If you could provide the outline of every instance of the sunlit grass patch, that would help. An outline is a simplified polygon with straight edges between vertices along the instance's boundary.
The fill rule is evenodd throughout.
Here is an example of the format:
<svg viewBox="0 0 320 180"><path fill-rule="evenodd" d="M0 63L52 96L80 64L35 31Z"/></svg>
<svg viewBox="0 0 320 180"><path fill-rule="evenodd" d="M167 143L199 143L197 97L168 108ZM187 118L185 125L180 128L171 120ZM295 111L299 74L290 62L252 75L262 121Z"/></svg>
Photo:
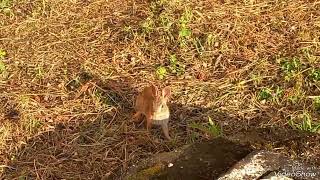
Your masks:
<svg viewBox="0 0 320 180"><path fill-rule="evenodd" d="M283 88L282 88L278 86L271 88L265 88L261 89L259 93L258 94L258 99L261 101L269 101L274 102L278 104L283 100L282 98L284 94L284 92Z"/></svg>
<svg viewBox="0 0 320 180"><path fill-rule="evenodd" d="M102 179L116 171L125 172L129 166L152 154L170 151L189 143L200 141L223 135L236 135L241 129L276 126L289 129L286 117L292 115L292 127L309 131L315 131L319 117L319 100L315 97L319 96L319 40L317 8L313 2L295 1L280 3L272 1L228 1L220 2L180 0L126 1L43 1L11 1L5 0L9 3L10 17L0 8L1 29L0 34L0 74L5 75L0 81L0 118L8 116L11 107L18 112L19 117L14 119L3 118L10 123L7 130L1 129L4 148L0 155L7 162L15 162L19 168L11 172L12 179L25 176L32 179L93 179ZM173 95L170 99L172 120L168 125L174 141L168 142L152 134L148 136L144 131L131 122L135 98L139 90L150 83L155 83L161 86L170 85ZM212 119L200 118L193 110L208 110ZM303 111L309 114L312 120L296 115ZM300 157L312 157L309 152L314 151L315 147L309 147L308 152ZM8 96L12 96L14 103L7 102ZM89 73L91 78L86 78L81 72ZM220 124L223 123L223 134Z"/></svg>
<svg viewBox="0 0 320 180"><path fill-rule="evenodd" d="M290 80L300 71L301 71L301 67L302 65L300 59L296 57L295 57L291 59L287 58L284 58L280 60L281 68L285 76L285 80L289 81Z"/></svg>
<svg viewBox="0 0 320 180"><path fill-rule="evenodd" d="M309 113L305 112L295 117L291 117L291 119L289 121L289 125L293 128L299 129L300 130L314 133L319 132L320 128L320 123L314 122L313 119Z"/></svg>
<svg viewBox="0 0 320 180"><path fill-rule="evenodd" d="M206 133L204 134L212 138L218 137L222 135L222 130L219 124L215 123L209 116L208 118L208 123L205 124L193 123L189 125L190 127L201 131L201 132Z"/></svg>
<svg viewBox="0 0 320 180"><path fill-rule="evenodd" d="M315 68L311 70L309 75L313 81L320 81L320 68Z"/></svg>
<svg viewBox="0 0 320 180"><path fill-rule="evenodd" d="M156 74L157 76L160 80L164 79L167 75L167 71L166 67L162 66L158 66L156 70Z"/></svg>
<svg viewBox="0 0 320 180"><path fill-rule="evenodd" d="M42 121L31 114L28 114L24 116L22 121L21 122L21 126L23 131L30 136L31 136L40 131L42 126L44 125Z"/></svg>

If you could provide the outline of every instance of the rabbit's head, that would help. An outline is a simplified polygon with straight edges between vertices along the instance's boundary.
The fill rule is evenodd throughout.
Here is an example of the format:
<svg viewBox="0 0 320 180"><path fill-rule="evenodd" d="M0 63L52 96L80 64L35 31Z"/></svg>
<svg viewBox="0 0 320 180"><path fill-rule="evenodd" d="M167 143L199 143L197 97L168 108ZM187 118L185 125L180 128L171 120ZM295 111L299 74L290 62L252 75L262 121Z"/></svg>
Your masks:
<svg viewBox="0 0 320 180"><path fill-rule="evenodd" d="M170 99L171 94L171 90L169 86L163 88L160 92L156 86L152 85L151 88L152 88L152 92L153 100L152 107L153 113L162 112L164 108L167 108L167 104L169 97Z"/></svg>

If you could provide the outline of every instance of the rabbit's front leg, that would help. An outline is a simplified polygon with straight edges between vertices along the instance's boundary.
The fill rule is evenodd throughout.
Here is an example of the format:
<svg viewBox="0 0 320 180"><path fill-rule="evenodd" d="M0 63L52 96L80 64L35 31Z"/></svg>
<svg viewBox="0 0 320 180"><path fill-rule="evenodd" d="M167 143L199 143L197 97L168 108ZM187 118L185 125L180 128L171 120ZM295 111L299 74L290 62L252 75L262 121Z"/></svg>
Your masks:
<svg viewBox="0 0 320 180"><path fill-rule="evenodd" d="M163 132L165 136L168 140L171 140L171 137L169 135L168 125L168 121L167 121L162 124L161 125Z"/></svg>

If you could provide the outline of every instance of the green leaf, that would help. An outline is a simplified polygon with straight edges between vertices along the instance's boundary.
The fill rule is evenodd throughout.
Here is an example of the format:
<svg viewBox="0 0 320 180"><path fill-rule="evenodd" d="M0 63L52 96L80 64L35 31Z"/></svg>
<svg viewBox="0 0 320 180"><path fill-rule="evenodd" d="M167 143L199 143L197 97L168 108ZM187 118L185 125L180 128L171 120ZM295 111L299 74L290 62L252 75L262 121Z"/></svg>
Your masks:
<svg viewBox="0 0 320 180"><path fill-rule="evenodd" d="M0 59L2 59L6 56L6 52L4 50L0 49Z"/></svg>
<svg viewBox="0 0 320 180"><path fill-rule="evenodd" d="M266 88L265 88L261 90L259 94L260 95L258 95L260 100L267 100L271 98L272 98L272 91L270 89Z"/></svg>
<svg viewBox="0 0 320 180"><path fill-rule="evenodd" d="M166 68L162 66L159 66L156 71L156 73L159 79L164 79L165 75L166 77L167 72Z"/></svg>
<svg viewBox="0 0 320 180"><path fill-rule="evenodd" d="M313 80L316 81L320 81L320 69L313 69L310 75Z"/></svg>
<svg viewBox="0 0 320 180"><path fill-rule="evenodd" d="M189 37L191 34L191 30L186 27L183 27L179 32L179 36L182 37Z"/></svg>

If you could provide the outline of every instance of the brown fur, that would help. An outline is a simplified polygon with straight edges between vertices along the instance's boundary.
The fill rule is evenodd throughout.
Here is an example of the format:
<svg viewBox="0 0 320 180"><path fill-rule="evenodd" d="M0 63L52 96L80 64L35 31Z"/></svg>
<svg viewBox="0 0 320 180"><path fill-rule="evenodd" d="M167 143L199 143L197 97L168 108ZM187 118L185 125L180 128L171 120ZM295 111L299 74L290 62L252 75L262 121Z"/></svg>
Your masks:
<svg viewBox="0 0 320 180"><path fill-rule="evenodd" d="M133 121L138 122L142 120L140 118L142 114L146 117L146 127L148 131L150 130L152 123L153 116L160 111L162 110L160 109L167 110L167 104L166 104L168 99L171 94L171 91L169 87L165 87L160 94L156 86L152 85L151 86L145 87L143 91L137 96L135 106L136 113L133 116ZM168 126L166 122L164 125L161 125L166 138L170 139L170 137L168 131ZM169 110L168 112L168 116L169 114Z"/></svg>

